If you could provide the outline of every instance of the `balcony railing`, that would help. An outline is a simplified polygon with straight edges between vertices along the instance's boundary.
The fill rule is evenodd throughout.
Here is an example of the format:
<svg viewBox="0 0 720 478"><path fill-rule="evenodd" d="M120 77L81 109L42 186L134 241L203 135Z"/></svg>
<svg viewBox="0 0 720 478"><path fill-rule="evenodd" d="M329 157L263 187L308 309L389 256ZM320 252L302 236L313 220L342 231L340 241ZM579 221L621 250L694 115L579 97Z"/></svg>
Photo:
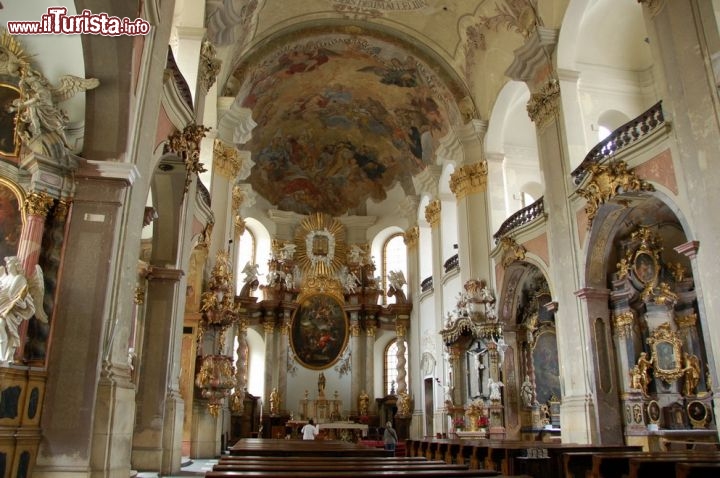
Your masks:
<svg viewBox="0 0 720 478"><path fill-rule="evenodd" d="M421 283L421 292L427 292L433 289L433 277L432 276L425 278Z"/></svg>
<svg viewBox="0 0 720 478"><path fill-rule="evenodd" d="M209 191L198 177L197 184L197 193L201 199L207 206L209 209L211 206L211 197Z"/></svg>
<svg viewBox="0 0 720 478"><path fill-rule="evenodd" d="M446 260L444 264L444 272L447 273L455 269L459 269L459 258L458 254L456 254L447 260Z"/></svg>
<svg viewBox="0 0 720 478"><path fill-rule="evenodd" d="M545 213L544 208L544 197L541 197L533 203L518 211L505 220L498 230L493 236L495 243L496 243L503 237L513 230L519 227L529 223L540 217L543 217Z"/></svg>
<svg viewBox="0 0 720 478"><path fill-rule="evenodd" d="M193 104L192 95L188 84L181 72L176 62L170 46L168 49L166 68L170 70L172 73L174 81L183 99L190 109L193 109Z"/></svg>
<svg viewBox="0 0 720 478"><path fill-rule="evenodd" d="M662 110L662 102L658 102L642 114L613 131L609 136L592 148L580 165L571 173L575 184L579 185L585 177L590 164L599 163L615 154L622 149L642 139L650 133L665 123L664 116Z"/></svg>

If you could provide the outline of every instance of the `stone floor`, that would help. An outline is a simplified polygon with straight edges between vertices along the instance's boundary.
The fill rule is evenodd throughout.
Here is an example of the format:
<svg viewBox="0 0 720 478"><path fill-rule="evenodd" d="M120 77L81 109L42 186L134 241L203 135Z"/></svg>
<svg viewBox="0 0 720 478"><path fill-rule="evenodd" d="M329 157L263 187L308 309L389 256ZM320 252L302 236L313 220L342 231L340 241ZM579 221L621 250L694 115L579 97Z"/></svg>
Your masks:
<svg viewBox="0 0 720 478"><path fill-rule="evenodd" d="M177 474L169 475L161 475L157 472L139 472L131 475L131 478L156 478L162 476L169 478L196 476L204 476L206 471L211 471L214 464L218 463L218 459L195 459L183 458L183 462L181 467L181 471Z"/></svg>

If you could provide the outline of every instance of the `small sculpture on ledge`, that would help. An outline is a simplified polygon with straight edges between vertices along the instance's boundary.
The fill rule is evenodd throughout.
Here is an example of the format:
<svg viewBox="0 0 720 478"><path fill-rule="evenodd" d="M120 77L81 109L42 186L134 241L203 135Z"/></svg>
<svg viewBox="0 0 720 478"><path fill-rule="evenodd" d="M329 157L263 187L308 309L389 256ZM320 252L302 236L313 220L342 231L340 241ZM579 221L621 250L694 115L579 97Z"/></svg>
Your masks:
<svg viewBox="0 0 720 478"><path fill-rule="evenodd" d="M270 415L279 415L279 405L280 399L279 394L277 388L273 388L269 398L270 404Z"/></svg>
<svg viewBox="0 0 720 478"><path fill-rule="evenodd" d="M684 364L683 368L684 378L683 393L686 398L695 394L699 382L701 370L697 356L686 352L684 355Z"/></svg>
<svg viewBox="0 0 720 478"><path fill-rule="evenodd" d="M489 398L492 402L500 402L502 398L500 388L504 386L502 382L493 380L492 378L488 378L488 386L490 391Z"/></svg>
<svg viewBox="0 0 720 478"><path fill-rule="evenodd" d="M631 369L630 374L631 382L630 386L631 388L640 390L644 396L648 396L648 388L650 381L649 374L649 370L652 366L652 361L647 358L647 352L641 352L636 365Z"/></svg>
<svg viewBox="0 0 720 478"><path fill-rule="evenodd" d="M529 378L529 375L525 375L525 378L522 384L520 393L523 404L525 407L530 408L534 405L534 388Z"/></svg>
<svg viewBox="0 0 720 478"><path fill-rule="evenodd" d="M387 293L387 297L395 297L396 304L404 304L408 303L406 296L402 288L406 283L406 281L403 272L399 270L400 271L390 271L388 274L388 280L390 284Z"/></svg>

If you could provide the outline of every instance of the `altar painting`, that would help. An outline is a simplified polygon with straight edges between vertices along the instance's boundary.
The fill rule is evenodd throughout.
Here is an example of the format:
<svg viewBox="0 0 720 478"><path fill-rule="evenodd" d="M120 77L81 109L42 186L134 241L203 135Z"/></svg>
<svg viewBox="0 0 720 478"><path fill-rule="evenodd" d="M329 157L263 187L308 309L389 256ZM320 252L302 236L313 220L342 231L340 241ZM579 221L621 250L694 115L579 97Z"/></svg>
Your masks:
<svg viewBox="0 0 720 478"><path fill-rule="evenodd" d="M22 228L22 218L20 209L18 199L13 190L6 185L0 182L0 260L4 257L17 255L18 245Z"/></svg>
<svg viewBox="0 0 720 478"><path fill-rule="evenodd" d="M348 321L340 302L334 297L324 294L315 294L302 301L295 313L292 321L291 344L294 353L297 359L303 366L313 369L324 369L333 365L339 358L345 348L348 338Z"/></svg>

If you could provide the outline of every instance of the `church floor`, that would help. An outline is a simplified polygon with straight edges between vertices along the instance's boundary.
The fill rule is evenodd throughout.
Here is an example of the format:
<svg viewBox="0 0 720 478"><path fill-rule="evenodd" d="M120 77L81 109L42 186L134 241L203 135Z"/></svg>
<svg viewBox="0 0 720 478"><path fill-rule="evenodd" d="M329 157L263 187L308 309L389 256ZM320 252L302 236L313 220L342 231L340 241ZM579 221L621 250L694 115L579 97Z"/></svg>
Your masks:
<svg viewBox="0 0 720 478"><path fill-rule="evenodd" d="M211 471L213 466L218 463L218 459L195 459L183 458L183 464L179 473L171 475L162 475L168 478L196 476L204 476L206 471ZM160 476L157 472L140 472L135 475L131 475L131 478L156 478Z"/></svg>

